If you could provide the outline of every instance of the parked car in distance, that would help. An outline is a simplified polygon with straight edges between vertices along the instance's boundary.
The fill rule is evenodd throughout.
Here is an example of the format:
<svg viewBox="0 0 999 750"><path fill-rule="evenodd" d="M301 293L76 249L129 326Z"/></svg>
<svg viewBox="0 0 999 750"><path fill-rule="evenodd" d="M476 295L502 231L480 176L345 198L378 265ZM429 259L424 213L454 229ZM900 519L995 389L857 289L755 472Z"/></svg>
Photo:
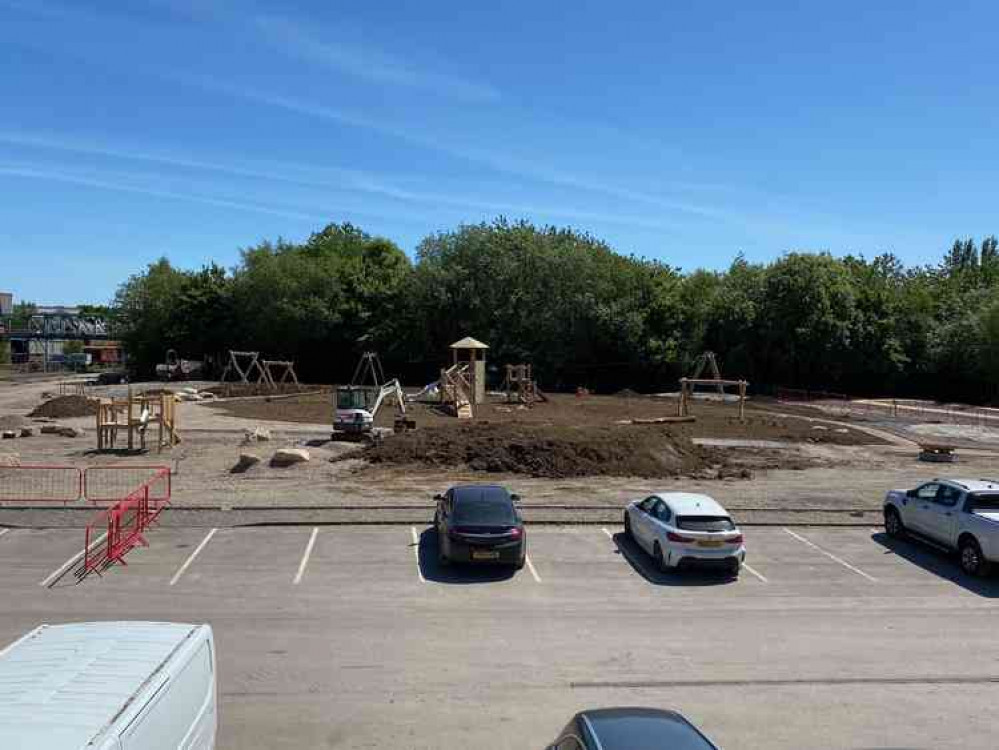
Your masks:
<svg viewBox="0 0 999 750"><path fill-rule="evenodd" d="M211 626L165 622L92 622L60 625L41 625L0 651L0 748L7 750L58 750L84 748L94 750L214 750L218 724L215 650Z"/></svg>
<svg viewBox="0 0 999 750"><path fill-rule="evenodd" d="M707 495L679 492L664 492L630 503L624 513L625 533L654 558L658 571L696 567L721 569L736 577L746 554L743 536L732 520L728 512L716 501Z"/></svg>
<svg viewBox="0 0 999 750"><path fill-rule="evenodd" d="M451 488L445 494L436 496L435 527L437 531L439 563L445 564L452 562L507 564L519 569L524 566L526 558L526 534L523 522L516 505L520 498L499 485L463 485Z"/></svg>
<svg viewBox="0 0 999 750"><path fill-rule="evenodd" d="M673 711L650 708L632 708L622 707L585 710L576 714L562 731L557 739L545 750L719 750L716 746L681 714Z"/></svg>
<svg viewBox="0 0 999 750"><path fill-rule="evenodd" d="M958 553L961 568L970 575L986 575L994 563L999 563L999 480L981 479L935 479L908 490L900 489L890 490L886 495L884 503L884 521L887 534L895 538L911 535Z"/></svg>

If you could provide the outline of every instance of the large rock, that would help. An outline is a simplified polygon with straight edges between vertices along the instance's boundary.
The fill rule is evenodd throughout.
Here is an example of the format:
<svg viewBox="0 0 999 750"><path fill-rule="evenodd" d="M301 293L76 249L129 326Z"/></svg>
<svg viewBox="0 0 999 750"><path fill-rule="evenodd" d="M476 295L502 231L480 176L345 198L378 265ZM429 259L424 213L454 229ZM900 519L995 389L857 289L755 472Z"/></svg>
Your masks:
<svg viewBox="0 0 999 750"><path fill-rule="evenodd" d="M22 427L20 430L20 437L24 438L25 437L31 437L35 435L35 429L32 427Z"/></svg>
<svg viewBox="0 0 999 750"><path fill-rule="evenodd" d="M60 430L64 428L56 424L44 424L40 430L41 434L59 434Z"/></svg>
<svg viewBox="0 0 999 750"><path fill-rule="evenodd" d="M74 427L62 427L58 429L58 434L63 437L77 438L86 435L85 431L82 429Z"/></svg>
<svg viewBox="0 0 999 750"><path fill-rule="evenodd" d="M271 440L271 434L269 430L265 428L257 427L255 428L245 430L244 444L249 444L257 442L267 441Z"/></svg>
<svg viewBox="0 0 999 750"><path fill-rule="evenodd" d="M4 430L0 432L0 438L5 439L12 439L18 437L18 432L14 430Z"/></svg>
<svg viewBox="0 0 999 750"><path fill-rule="evenodd" d="M276 451L272 457L270 462L272 466L288 466L302 462L306 462L310 460L310 455L309 451L303 448L283 448Z"/></svg>

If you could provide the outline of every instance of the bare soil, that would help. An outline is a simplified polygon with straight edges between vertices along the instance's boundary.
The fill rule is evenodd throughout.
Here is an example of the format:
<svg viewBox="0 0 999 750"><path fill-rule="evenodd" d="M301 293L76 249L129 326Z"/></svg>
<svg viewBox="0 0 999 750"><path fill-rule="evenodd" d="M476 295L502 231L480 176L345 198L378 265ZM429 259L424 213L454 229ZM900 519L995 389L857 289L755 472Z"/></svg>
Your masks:
<svg viewBox="0 0 999 750"><path fill-rule="evenodd" d="M98 409L98 401L84 396L74 395L56 397L42 403L28 415L32 417L65 418L96 416Z"/></svg>
<svg viewBox="0 0 999 750"><path fill-rule="evenodd" d="M611 428L631 419L646 419L676 415L676 402L669 399L644 396L588 396L581 398L566 394L553 394L548 401L529 408L496 400L478 407L474 423L478 425L500 425L513 424L526 426ZM760 440L801 441L823 444L848 445L878 444L882 441L863 431L847 428L829 429L805 419L776 415L764 405L747 408L745 421L739 422L737 405L703 402L691 406L696 422L668 426L671 434L697 438L738 438ZM332 406L330 393L304 394L300 398L264 399L225 402L209 405L214 409L239 418L317 424L332 423ZM432 404L407 404L407 414L416 421L419 430L431 428L462 430L469 424L442 412ZM391 428L394 406L380 410L376 424ZM637 430L648 432L657 426L643 425Z"/></svg>
<svg viewBox="0 0 999 750"><path fill-rule="evenodd" d="M364 457L373 463L416 464L441 467L466 466L473 471L526 474L537 477L558 478L605 475L647 477L665 477L693 473L704 469L711 460L711 450L694 445L689 437L661 426L627 426L569 427L542 425L465 423L454 427L435 426L418 431L391 436L365 450Z"/></svg>

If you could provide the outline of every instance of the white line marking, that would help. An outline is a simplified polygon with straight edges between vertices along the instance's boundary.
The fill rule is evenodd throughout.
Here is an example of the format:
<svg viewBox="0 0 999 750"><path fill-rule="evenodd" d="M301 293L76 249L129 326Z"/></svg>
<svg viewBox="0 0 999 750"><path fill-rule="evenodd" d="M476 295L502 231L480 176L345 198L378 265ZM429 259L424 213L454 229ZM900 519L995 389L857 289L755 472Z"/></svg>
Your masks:
<svg viewBox="0 0 999 750"><path fill-rule="evenodd" d="M411 530L413 544L414 554L418 576L421 583L426 583L425 579L420 566L419 545L419 536L414 525Z"/></svg>
<svg viewBox="0 0 999 750"><path fill-rule="evenodd" d="M302 579L315 542L319 531L318 527L313 527L309 540L293 582L294 585L298 585Z"/></svg>
<svg viewBox="0 0 999 750"><path fill-rule="evenodd" d="M784 527L784 531L793 537L823 554L847 568L860 575L872 582L877 582L877 579L873 577L842 559L820 547L809 540Z"/></svg>
<svg viewBox="0 0 999 750"><path fill-rule="evenodd" d="M541 583L542 581L541 577L538 574L529 556L530 555L525 555L526 564L530 572L537 583Z"/></svg>
<svg viewBox="0 0 999 750"><path fill-rule="evenodd" d="M169 586L175 585L190 565L219 529L212 528L198 546L181 566L170 581Z"/></svg>
<svg viewBox="0 0 999 750"><path fill-rule="evenodd" d="M5 535L11 531L11 529L9 528L3 528L5 529L0 529L0 537L4 536Z"/></svg>
<svg viewBox="0 0 999 750"><path fill-rule="evenodd" d="M603 527L602 530L605 535L610 539L613 540L613 534L605 527Z"/></svg>
<svg viewBox="0 0 999 750"><path fill-rule="evenodd" d="M768 579L750 566L747 563L743 562L742 567L754 576L764 583L768 583Z"/></svg>
<svg viewBox="0 0 999 750"><path fill-rule="evenodd" d="M89 547L83 549L75 554L61 566L58 568L39 584L42 587L47 587L53 582L61 577L68 569L82 558L87 551L96 547L103 542L107 535L106 531L92 542Z"/></svg>

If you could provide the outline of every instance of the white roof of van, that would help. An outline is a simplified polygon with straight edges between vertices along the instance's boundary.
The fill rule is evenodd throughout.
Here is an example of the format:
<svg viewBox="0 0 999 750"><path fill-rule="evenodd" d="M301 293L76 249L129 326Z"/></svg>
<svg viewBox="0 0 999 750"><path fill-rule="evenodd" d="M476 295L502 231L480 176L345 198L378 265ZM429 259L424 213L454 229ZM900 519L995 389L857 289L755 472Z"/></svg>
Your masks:
<svg viewBox="0 0 999 750"><path fill-rule="evenodd" d="M146 622L99 622L50 626L44 625L0 652L0 747L4 750L83 750L124 710L146 682L199 626L187 624Z"/></svg>
<svg viewBox="0 0 999 750"><path fill-rule="evenodd" d="M685 514L715 516L729 516L728 512L716 501L709 496L702 494L679 492L661 492L656 494L669 505L675 514L680 515Z"/></svg>

